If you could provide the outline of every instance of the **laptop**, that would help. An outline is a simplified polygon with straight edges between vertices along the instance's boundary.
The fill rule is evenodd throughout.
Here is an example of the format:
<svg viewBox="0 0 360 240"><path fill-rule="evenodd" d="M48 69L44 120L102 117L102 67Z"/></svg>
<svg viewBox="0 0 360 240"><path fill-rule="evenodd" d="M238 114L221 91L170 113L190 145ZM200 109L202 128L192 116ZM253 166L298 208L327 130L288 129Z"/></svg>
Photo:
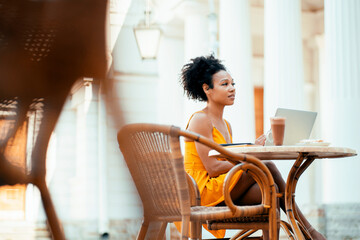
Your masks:
<svg viewBox="0 0 360 240"><path fill-rule="evenodd" d="M278 108L274 116L284 117L286 118L285 123L285 127L284 140L283 145L294 145L304 139L309 139L310 135L316 119L317 112L299 110L282 108ZM264 146L269 146L273 145L272 142L272 135L270 130L267 135L267 139Z"/></svg>

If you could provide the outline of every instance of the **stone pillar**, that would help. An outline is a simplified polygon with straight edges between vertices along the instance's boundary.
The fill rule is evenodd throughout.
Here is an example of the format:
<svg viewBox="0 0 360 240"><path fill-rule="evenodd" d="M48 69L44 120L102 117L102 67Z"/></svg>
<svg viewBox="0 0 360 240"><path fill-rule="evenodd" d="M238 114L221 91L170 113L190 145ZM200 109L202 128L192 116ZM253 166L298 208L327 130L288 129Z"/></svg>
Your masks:
<svg viewBox="0 0 360 240"><path fill-rule="evenodd" d="M189 62L190 59L200 56L209 55L209 33L208 29L207 6L197 2L188 0L183 2L181 7L182 9L182 14L184 17L184 53L185 63ZM205 107L205 103L201 103L190 100L184 95L184 117L183 121L185 126L192 113L196 111L200 110Z"/></svg>
<svg viewBox="0 0 360 240"><path fill-rule="evenodd" d="M264 18L265 22L264 31L264 63L265 67L264 72L264 132L270 131L270 122L269 118L274 115L278 107L282 107L296 109L303 109L304 105L304 91L302 41L301 30L301 9L300 0L295 0L291 1L285 0L279 0L275 1L264 1ZM277 161L276 164L285 179L285 181L293 162L285 161ZM302 191L302 187L299 183L298 191ZM298 199L298 203L302 203L303 199ZM307 182L303 176L302 182ZM305 187L304 191L309 191Z"/></svg>
<svg viewBox="0 0 360 240"><path fill-rule="evenodd" d="M331 142L333 146L340 146L353 148L360 152L360 143L359 139L360 127L360 57L360 49L359 45L360 39L360 16L358 13L360 10L360 2L356 0L338 1L340 0L325 0L325 79L320 87L323 101L322 106L323 117L322 118L323 135L327 141ZM358 172L360 166L359 157L351 157L353 158L338 159L331 161L325 161L323 171L324 200L326 203L345 202L360 202L360 191L353 186L360 181L360 176Z"/></svg>
<svg viewBox="0 0 360 240"><path fill-rule="evenodd" d="M98 215L98 196L99 192L98 179L98 114L98 85L84 81L84 85L72 95L72 104L76 112L76 152L72 161L72 165L76 172L72 180L70 181L74 184L70 184L71 190L71 218L78 221L93 219L97 219Z"/></svg>
<svg viewBox="0 0 360 240"><path fill-rule="evenodd" d="M326 119L324 117L324 110L326 107L325 103L326 103L324 92L324 89L326 93L326 80L324 75L325 73L325 53L324 34L315 36L315 40L316 48L315 53L318 58L313 60L318 62L318 81L316 89L316 94L318 97L317 102L318 100L318 113L314 128L317 127L317 138L326 139L325 134L324 128ZM314 182L311 188L313 194L311 203L322 203L323 199L323 190L324 186L322 181L323 177L323 169L324 161L317 161L312 164L313 166L312 172L313 174L312 178Z"/></svg>
<svg viewBox="0 0 360 240"><path fill-rule="evenodd" d="M192 1L188 0L183 2L182 10L184 15L184 36L185 56L185 61L188 61L189 59L203 55L209 54L209 35L208 26L207 9L206 5Z"/></svg>
<svg viewBox="0 0 360 240"><path fill-rule="evenodd" d="M209 10L208 18L209 40L209 51L213 53L216 57L218 53L218 39L217 41L218 35L218 31L217 16L215 8L215 0L208 0Z"/></svg>
<svg viewBox="0 0 360 240"><path fill-rule="evenodd" d="M251 69L252 51L250 25L250 9L248 1L228 0L221 0L219 3L219 44L220 58L235 81L236 93L236 99L234 105L226 108L225 118L231 122L233 134L234 142L252 142L255 138L254 88L251 76Z"/></svg>
<svg viewBox="0 0 360 240"><path fill-rule="evenodd" d="M269 117L274 115L277 107L282 107L300 109L304 108L304 96L303 63L301 28L301 9L300 0L289 1L285 0L279 0L275 2L269 1L264 1L265 28L264 43L265 78L264 83L264 131L270 129Z"/></svg>
<svg viewBox="0 0 360 240"><path fill-rule="evenodd" d="M98 143L97 141L98 147L98 231L100 235L109 233L109 228L108 205L108 187L107 170L108 166L107 143L107 132L108 130L106 106L106 97L104 94L103 90L100 85L100 89L98 92L98 120L97 118L98 124Z"/></svg>
<svg viewBox="0 0 360 240"><path fill-rule="evenodd" d="M157 90L158 90L157 99L157 114L159 123L175 125L184 128L184 117L183 106L185 97L179 81L179 76L182 66L184 63L184 54L183 56L184 43L181 38L173 34L178 28L177 26L167 26L169 29L163 27L163 35L158 54L158 70L159 76L158 80L159 82ZM182 33L182 29L179 29Z"/></svg>

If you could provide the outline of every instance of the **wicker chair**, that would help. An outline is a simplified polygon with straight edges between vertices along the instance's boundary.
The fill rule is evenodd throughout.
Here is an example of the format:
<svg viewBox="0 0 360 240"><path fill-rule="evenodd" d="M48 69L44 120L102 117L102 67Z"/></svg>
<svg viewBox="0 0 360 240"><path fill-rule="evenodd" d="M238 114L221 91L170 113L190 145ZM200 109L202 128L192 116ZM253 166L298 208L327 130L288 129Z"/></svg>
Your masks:
<svg viewBox="0 0 360 240"><path fill-rule="evenodd" d="M144 218L137 239L145 239L150 222L163 222L156 239L162 239L168 222L182 221L182 239L188 239L190 230L191 239L201 239L201 224L207 223L211 229L247 229L236 237L246 237L258 229L269 229L271 239L278 239L279 216L276 206L276 192L272 175L264 164L255 157L248 155L234 154L210 140L192 132L182 130L178 127L143 123L125 125L118 133L118 142L143 204ZM231 169L228 174L224 186L224 194L226 206L206 207L200 205L200 196L195 182L184 170L183 158L180 147L180 136L202 143L220 152L230 161L237 163L242 162ZM249 206L236 206L231 199L229 188L230 178L241 169L249 172L259 184L263 195L262 204Z"/></svg>
<svg viewBox="0 0 360 240"><path fill-rule="evenodd" d="M69 93L75 81L83 77L104 78L106 73L105 26L107 0L36 0L0 0L0 186L31 183L39 188L42 200L52 235L54 239L65 239L63 231L52 202L50 193L45 180L46 172L46 153L50 137ZM26 146L31 147L31 159L26 160L25 156ZM28 141L26 137L31 128L32 141Z"/></svg>

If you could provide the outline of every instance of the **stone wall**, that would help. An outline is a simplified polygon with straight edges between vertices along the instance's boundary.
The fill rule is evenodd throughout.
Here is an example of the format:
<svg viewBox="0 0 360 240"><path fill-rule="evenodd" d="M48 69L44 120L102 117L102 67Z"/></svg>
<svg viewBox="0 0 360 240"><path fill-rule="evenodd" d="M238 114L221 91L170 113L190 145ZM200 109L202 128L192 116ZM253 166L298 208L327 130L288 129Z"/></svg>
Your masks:
<svg viewBox="0 0 360 240"><path fill-rule="evenodd" d="M345 204L329 204L324 206L325 218L326 222L325 225L326 231L326 235L327 239L332 240L360 240L360 203L347 203Z"/></svg>

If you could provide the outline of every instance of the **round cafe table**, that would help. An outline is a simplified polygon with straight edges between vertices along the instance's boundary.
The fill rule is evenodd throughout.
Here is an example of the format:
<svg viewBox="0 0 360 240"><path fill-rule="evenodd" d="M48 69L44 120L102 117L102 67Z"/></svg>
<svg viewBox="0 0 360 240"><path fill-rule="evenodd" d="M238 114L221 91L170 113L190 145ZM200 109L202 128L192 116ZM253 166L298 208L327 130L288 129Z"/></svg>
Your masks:
<svg viewBox="0 0 360 240"><path fill-rule="evenodd" d="M253 155L261 160L295 160L288 174L285 192L285 204L287 217L294 237L297 240L311 239L310 235L303 226L304 226L296 211L295 202L295 191L297 182L302 174L315 159L328 158L339 158L355 156L357 155L356 151L350 148L338 147L316 146L265 146L253 145L249 146L237 145L239 146L233 145L225 148L236 153L247 154ZM221 154L214 150L210 150L209 156L221 157Z"/></svg>

